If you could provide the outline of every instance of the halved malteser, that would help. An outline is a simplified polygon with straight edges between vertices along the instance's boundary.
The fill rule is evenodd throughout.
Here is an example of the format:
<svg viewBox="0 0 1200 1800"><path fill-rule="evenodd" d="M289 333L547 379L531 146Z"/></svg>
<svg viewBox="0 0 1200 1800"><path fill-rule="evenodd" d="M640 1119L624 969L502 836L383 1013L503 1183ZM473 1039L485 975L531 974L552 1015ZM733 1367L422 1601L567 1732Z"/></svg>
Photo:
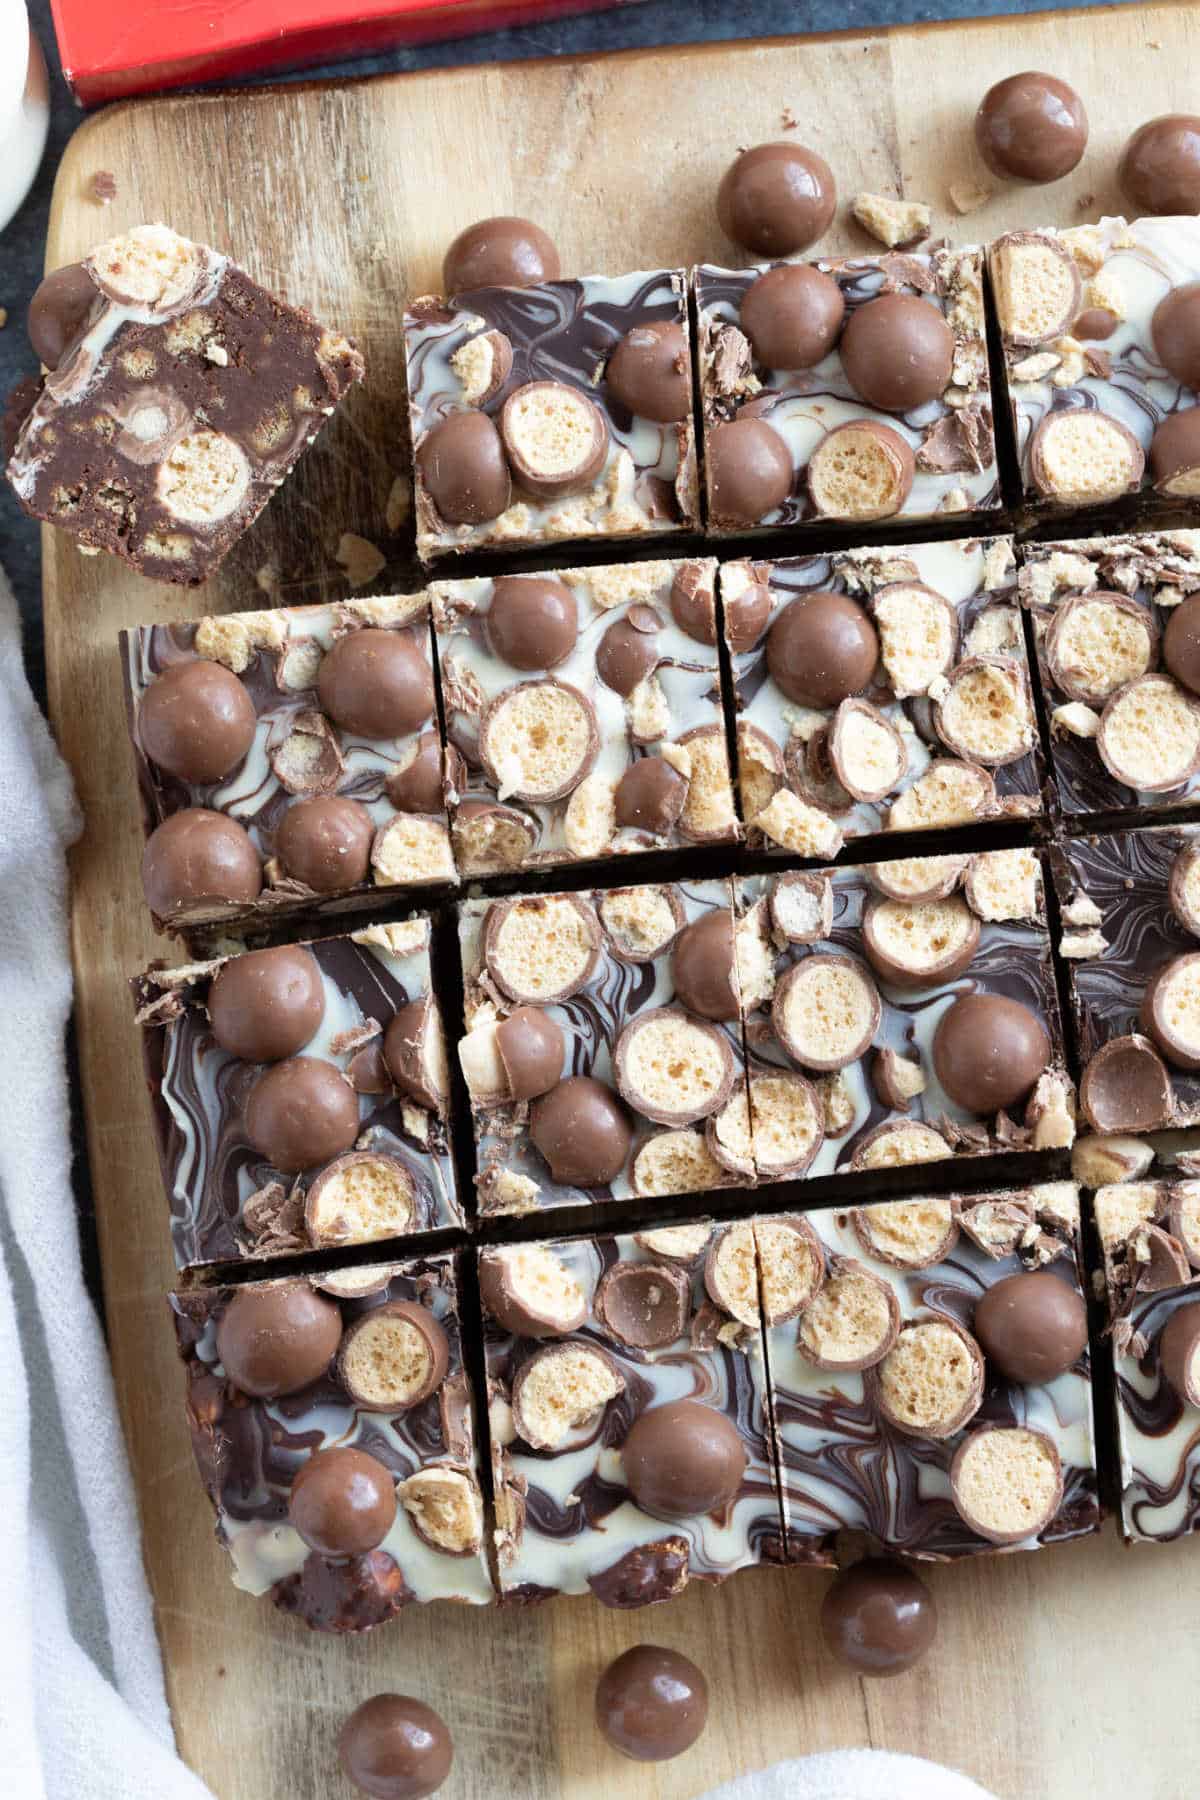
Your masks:
<svg viewBox="0 0 1200 1800"><path fill-rule="evenodd" d="M757 1219L752 1222L758 1257L761 1304L764 1321L770 1327L797 1317L818 1295L825 1277L826 1262L824 1249L813 1228L806 1219L796 1216Z"/></svg>
<svg viewBox="0 0 1200 1800"><path fill-rule="evenodd" d="M397 1485L397 1496L417 1535L433 1549L443 1554L464 1556L478 1552L482 1542L484 1523L483 1499L478 1485L471 1472L451 1463L433 1463L420 1468Z"/></svg>
<svg viewBox="0 0 1200 1800"><path fill-rule="evenodd" d="M320 1291L341 1299L359 1299L387 1288L398 1272L400 1265L371 1264L367 1265L353 1265L323 1274L318 1278L312 1279L312 1285Z"/></svg>
<svg viewBox="0 0 1200 1800"><path fill-rule="evenodd" d="M1172 866L1168 888L1169 905L1176 918L1194 936L1200 937L1200 845L1188 844L1177 855Z"/></svg>
<svg viewBox="0 0 1200 1800"><path fill-rule="evenodd" d="M855 1259L830 1256L824 1286L801 1313L796 1330L796 1348L804 1358L819 1368L842 1372L862 1371L877 1365L894 1346L900 1329L900 1307L894 1288Z"/></svg>
<svg viewBox="0 0 1200 1800"><path fill-rule="evenodd" d="M914 452L906 440L892 427L880 421L861 418L834 428L817 444L806 469L809 493L815 512L827 518L863 522L891 517L901 511L911 491L915 472Z"/></svg>
<svg viewBox="0 0 1200 1800"><path fill-rule="evenodd" d="M882 1009L878 991L866 970L847 956L818 951L803 958L788 970L775 988L770 1017L777 1037L791 1059L802 1068L823 1072L846 1067L864 1054L879 1027Z"/></svg>
<svg viewBox="0 0 1200 1800"><path fill-rule="evenodd" d="M964 884L966 902L980 919L991 922L1039 918L1041 911L1042 882L1040 864L1035 852L1026 847L979 853L971 857Z"/></svg>
<svg viewBox="0 0 1200 1800"><path fill-rule="evenodd" d="M1095 740L1100 757L1115 779L1140 792L1166 792L1184 785L1200 767L1200 706L1166 673L1144 675L1115 692L1104 706Z"/></svg>
<svg viewBox="0 0 1200 1800"><path fill-rule="evenodd" d="M545 380L528 383L514 391L504 403L500 417L500 435L515 481L523 490L541 499L557 499L590 487L604 468L609 448L609 431L601 410L587 396L563 383Z"/></svg>
<svg viewBox="0 0 1200 1800"><path fill-rule="evenodd" d="M735 1177L753 1181L756 1171L750 1105L746 1086L740 1081L733 1089L726 1103L705 1121L705 1141L710 1156L716 1161L727 1180Z"/></svg>
<svg viewBox="0 0 1200 1800"><path fill-rule="evenodd" d="M902 859L866 866L864 872L872 886L885 896L899 901L916 902L939 900L951 894L958 885L971 859L965 855L943 855Z"/></svg>
<svg viewBox="0 0 1200 1800"><path fill-rule="evenodd" d="M964 760L990 769L1008 764L1029 753L1034 740L1034 724L1029 692L1021 669L1010 659L971 658L957 665L948 676L949 687L934 707L934 725L945 747Z"/></svg>
<svg viewBox="0 0 1200 1800"><path fill-rule="evenodd" d="M964 1203L959 1217L962 1231L982 1252L997 1260L1013 1255L1035 1219L1034 1203L1030 1196L981 1196Z"/></svg>
<svg viewBox="0 0 1200 1800"><path fill-rule="evenodd" d="M894 582L877 589L871 605L879 636L881 658L889 685L898 700L925 694L934 680L948 672L955 659L959 634L957 613L952 603L934 589L922 583Z"/></svg>
<svg viewBox="0 0 1200 1800"><path fill-rule="evenodd" d="M887 830L913 830L964 824L987 817L995 809L996 795L993 778L987 770L973 763L949 758L934 758L911 786L891 804L887 821Z"/></svg>
<svg viewBox="0 0 1200 1800"><path fill-rule="evenodd" d="M724 727L720 723L695 727L681 734L676 743L688 752L691 770L685 802L677 824L678 832L690 841L698 843L717 841L738 835Z"/></svg>
<svg viewBox="0 0 1200 1800"><path fill-rule="evenodd" d="M954 980L970 966L980 942L980 921L961 894L952 894L943 899L917 902L900 901L872 895L865 909L862 922L863 947L869 961L880 979L899 989L914 989Z"/></svg>
<svg viewBox="0 0 1200 1800"><path fill-rule="evenodd" d="M894 1111L903 1111L911 1105L912 1100L925 1090L928 1082L919 1060L905 1056L886 1046L875 1053L872 1063L871 1076L876 1093L885 1106Z"/></svg>
<svg viewBox="0 0 1200 1800"><path fill-rule="evenodd" d="M992 285L1001 329L1007 343L1022 348L1035 346L1068 332L1079 309L1082 291L1079 271L1069 250L1052 237L1027 230L1005 235L993 245L989 258Z"/></svg>
<svg viewBox="0 0 1200 1800"><path fill-rule="evenodd" d="M454 861L462 875L474 875L501 872L522 867L534 849L537 839L537 829L531 817L518 809L490 801L472 799L459 802L451 826Z"/></svg>
<svg viewBox="0 0 1200 1800"><path fill-rule="evenodd" d="M727 1226L718 1231L708 1248L704 1268L705 1288L713 1304L743 1325L757 1327L761 1314L758 1260L752 1226L749 1221Z"/></svg>
<svg viewBox="0 0 1200 1800"><path fill-rule="evenodd" d="M783 783L785 771L783 753L775 742L765 732L745 719L739 719L737 725L738 787L743 819L750 823L768 805Z"/></svg>
<svg viewBox="0 0 1200 1800"><path fill-rule="evenodd" d="M1094 706L1102 705L1114 691L1149 671L1157 662L1159 629L1150 610L1125 594L1101 589L1069 596L1055 610L1043 642L1043 651L1053 683L1070 698Z"/></svg>
<svg viewBox="0 0 1200 1800"><path fill-rule="evenodd" d="M1188 1179L1172 1185L1169 1215L1169 1227L1172 1234L1181 1245L1192 1267L1200 1270L1200 1180Z"/></svg>
<svg viewBox="0 0 1200 1800"><path fill-rule="evenodd" d="M953 1501L964 1522L978 1534L996 1545L1011 1545L1037 1538L1056 1517L1063 1499L1063 1475L1059 1451L1047 1433L1030 1427L986 1424L970 1432L956 1451L949 1470Z"/></svg>
<svg viewBox="0 0 1200 1800"><path fill-rule="evenodd" d="M793 872L778 877L772 886L769 903L772 928L790 943L804 945L827 937L833 924L833 885L828 876Z"/></svg>
<svg viewBox="0 0 1200 1800"><path fill-rule="evenodd" d="M788 780L796 793L809 803L836 817L841 817L853 809L854 799L842 782L833 764L831 752L832 729L825 725L813 731L806 737L795 733L790 737L785 750L784 759Z"/></svg>
<svg viewBox="0 0 1200 1800"><path fill-rule="evenodd" d="M448 360L462 387L462 399L469 407L483 407L498 394L510 375L513 364L513 350L511 342L505 334L495 330L486 330L464 341Z"/></svg>
<svg viewBox="0 0 1200 1800"><path fill-rule="evenodd" d="M730 1178L728 1171L710 1148L706 1129L664 1130L646 1139L635 1154L631 1172L632 1191L643 1198L689 1193L703 1193L714 1187L727 1185Z"/></svg>
<svg viewBox="0 0 1200 1800"><path fill-rule="evenodd" d="M544 805L570 794L590 772L599 751L599 734L593 704L575 688L552 677L514 684L490 700L479 721L479 755L486 773L501 801L512 798Z"/></svg>
<svg viewBox="0 0 1200 1800"><path fill-rule="evenodd" d="M344 773L345 764L334 729L323 713L305 710L294 716L287 736L270 755L270 766L277 780L288 793L304 796L332 793L338 788Z"/></svg>
<svg viewBox="0 0 1200 1800"><path fill-rule="evenodd" d="M579 991L595 971L601 944L600 926L589 904L576 894L496 900L488 909L483 932L483 953L488 972L499 990L513 1001L535 1003L564 1000Z"/></svg>
<svg viewBox="0 0 1200 1800"><path fill-rule="evenodd" d="M449 1101L449 1074L445 1042L440 1014L432 997L426 995L400 1008L389 1023L383 1040L383 1054L388 1069L397 1087L419 1105L439 1114L444 1113Z"/></svg>
<svg viewBox="0 0 1200 1800"><path fill-rule="evenodd" d="M1159 969L1147 984L1139 1014L1139 1022L1164 1055L1174 1066L1190 1072L1200 1070L1200 955L1200 951L1176 957Z"/></svg>
<svg viewBox="0 0 1200 1800"><path fill-rule="evenodd" d="M352 1400L364 1410L379 1412L408 1410L422 1403L437 1391L446 1376L449 1359L449 1345L444 1326L430 1309L413 1301L390 1301L361 1315L344 1333L338 1357L338 1369L343 1384Z"/></svg>
<svg viewBox="0 0 1200 1800"><path fill-rule="evenodd" d="M1174 1308L1160 1333L1158 1342L1159 1356L1164 1378L1179 1400L1186 1406L1200 1407L1200 1302L1193 1302Z"/></svg>
<svg viewBox="0 0 1200 1800"><path fill-rule="evenodd" d="M617 1086L624 1099L636 1111L660 1124L683 1126L716 1113L730 1097L736 1075L730 1039L713 1024L696 1018L677 1005L650 1009L626 1024L616 1043L613 1060Z"/></svg>
<svg viewBox="0 0 1200 1800"><path fill-rule="evenodd" d="M708 1222L654 1228L633 1234L638 1245L657 1258L691 1267L706 1250L711 1239L713 1228Z"/></svg>
<svg viewBox="0 0 1200 1800"><path fill-rule="evenodd" d="M951 1320L941 1317L909 1322L902 1327L892 1348L872 1372L871 1386L878 1408L895 1429L907 1435L943 1440L955 1434L975 1415L982 1401L985 1369L983 1352L970 1334Z"/></svg>
<svg viewBox="0 0 1200 1800"><path fill-rule="evenodd" d="M1165 1127L1173 1120L1174 1104L1170 1076L1155 1046L1144 1036L1136 1033L1110 1039L1093 1055L1083 1071L1079 1091L1079 1106L1091 1127L1099 1133L1144 1132Z"/></svg>
<svg viewBox="0 0 1200 1800"><path fill-rule="evenodd" d="M305 1203L305 1225L312 1247L322 1248L402 1234L413 1227L417 1214L418 1193L416 1181L406 1164L397 1157L374 1149L348 1152L328 1165L314 1180L308 1190Z"/></svg>
<svg viewBox="0 0 1200 1800"><path fill-rule="evenodd" d="M946 1159L953 1154L951 1146L938 1130L922 1122L902 1119L885 1121L866 1133L857 1142L850 1161L851 1169L856 1170L903 1166Z"/></svg>
<svg viewBox="0 0 1200 1800"><path fill-rule="evenodd" d="M920 1269L932 1267L945 1260L957 1244L959 1203L956 1198L927 1196L911 1200L888 1202L852 1209L850 1216L852 1228L866 1253L897 1268Z"/></svg>
<svg viewBox="0 0 1200 1800"><path fill-rule="evenodd" d="M375 833L370 852L370 862L375 883L378 887L411 885L419 881L455 880L455 861L450 838L443 822L434 818L398 813L386 821Z"/></svg>
<svg viewBox="0 0 1200 1800"><path fill-rule="evenodd" d="M677 890L670 885L609 889L600 896L597 910L613 955L618 961L632 963L649 962L664 953L685 923L685 915Z"/></svg>
<svg viewBox="0 0 1200 1800"><path fill-rule="evenodd" d="M824 1113L820 1097L812 1083L792 1071L752 1072L748 1085L753 1138L753 1156L758 1175L767 1180L800 1177L810 1167L824 1140Z"/></svg>
<svg viewBox="0 0 1200 1800"><path fill-rule="evenodd" d="M523 1362L512 1384L511 1402L514 1426L519 1437L534 1450L558 1450L577 1432L597 1427L607 1404L625 1390L625 1381L613 1359L600 1348L577 1342L568 1342L544 1347Z"/></svg>
<svg viewBox="0 0 1200 1800"><path fill-rule="evenodd" d="M1138 441L1124 425L1102 412L1088 408L1054 411L1047 413L1031 437L1028 454L1031 479L1040 494L1063 505L1095 505L1112 501L1139 487L1144 469L1144 453Z"/></svg>
<svg viewBox="0 0 1200 1800"><path fill-rule="evenodd" d="M903 737L885 714L864 699L850 698L842 702L835 713L828 740L830 762L839 782L848 794L861 801L876 802L883 799L899 785L908 769L908 756Z"/></svg>
<svg viewBox="0 0 1200 1800"><path fill-rule="evenodd" d="M482 1304L505 1330L516 1336L539 1339L565 1336L579 1329L587 1317L587 1300L578 1278L560 1258L544 1246L530 1244L484 1250L479 1257L479 1282Z"/></svg>
<svg viewBox="0 0 1200 1800"><path fill-rule="evenodd" d="M629 1348L648 1350L665 1348L684 1334L691 1310L690 1282L684 1270L672 1264L621 1259L608 1268L597 1287L593 1302L594 1316L608 1335Z"/></svg>

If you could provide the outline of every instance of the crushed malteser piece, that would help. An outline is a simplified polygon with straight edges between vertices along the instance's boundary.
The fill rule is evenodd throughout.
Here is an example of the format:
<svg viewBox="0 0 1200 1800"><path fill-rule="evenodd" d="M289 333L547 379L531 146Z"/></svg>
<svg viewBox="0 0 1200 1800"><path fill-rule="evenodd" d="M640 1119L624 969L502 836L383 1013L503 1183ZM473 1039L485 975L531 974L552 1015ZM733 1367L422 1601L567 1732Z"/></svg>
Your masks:
<svg viewBox="0 0 1200 1800"><path fill-rule="evenodd" d="M367 585L378 577L386 565L386 558L376 545L355 533L343 532L340 537L334 558L344 570L350 586L356 588Z"/></svg>
<svg viewBox="0 0 1200 1800"><path fill-rule="evenodd" d="M995 806L995 784L986 769L971 763L936 757L921 775L890 807L887 824L887 830L921 829L969 823L990 813Z"/></svg>
<svg viewBox="0 0 1200 1800"><path fill-rule="evenodd" d="M1100 715L1091 708L1080 702L1072 702L1053 708L1050 717L1051 736L1066 734L1094 740L1100 727Z"/></svg>
<svg viewBox="0 0 1200 1800"><path fill-rule="evenodd" d="M958 637L958 619L953 605L933 589L921 583L893 583L877 590L873 599L873 612L880 640L880 654L891 687L898 700L926 693L935 677L946 674L954 662Z"/></svg>
<svg viewBox="0 0 1200 1800"><path fill-rule="evenodd" d="M1154 1160L1153 1148L1145 1140L1120 1134L1102 1135L1090 1134L1078 1138L1072 1150L1071 1167L1073 1177L1087 1188L1096 1189L1117 1183L1139 1181L1150 1169Z"/></svg>
<svg viewBox="0 0 1200 1800"><path fill-rule="evenodd" d="M979 918L988 921L1035 919L1039 916L1041 892L1041 867L1033 850L1018 848L980 853L972 858L966 875L964 887L967 902Z"/></svg>
<svg viewBox="0 0 1200 1800"><path fill-rule="evenodd" d="M993 190L988 186L969 180L961 180L950 184L948 192L951 203L959 214L966 215L981 208L991 197Z"/></svg>
<svg viewBox="0 0 1200 1800"><path fill-rule="evenodd" d="M412 483L410 478L400 474L394 478L390 487L385 508L385 521L388 531L393 534L398 532L411 516L412 506Z"/></svg>
<svg viewBox="0 0 1200 1800"><path fill-rule="evenodd" d="M767 805L748 822L782 847L802 856L829 858L835 857L843 847L844 837L840 826L830 815L804 802L788 789L780 788Z"/></svg>
<svg viewBox="0 0 1200 1800"><path fill-rule="evenodd" d="M1086 930L1061 933L1058 946L1060 955L1070 960L1087 960L1102 957L1108 948L1108 941L1098 927Z"/></svg>
<svg viewBox="0 0 1200 1800"><path fill-rule="evenodd" d="M305 1210L307 1232L314 1247L326 1247L398 1235L411 1228L415 1220L418 1197L413 1175L399 1158L378 1151L352 1151L326 1166L308 1189Z"/></svg>
<svg viewBox="0 0 1200 1800"><path fill-rule="evenodd" d="M929 235L931 227L931 207L927 204L863 192L854 199L851 209L854 218L868 233L890 248L914 246Z"/></svg>

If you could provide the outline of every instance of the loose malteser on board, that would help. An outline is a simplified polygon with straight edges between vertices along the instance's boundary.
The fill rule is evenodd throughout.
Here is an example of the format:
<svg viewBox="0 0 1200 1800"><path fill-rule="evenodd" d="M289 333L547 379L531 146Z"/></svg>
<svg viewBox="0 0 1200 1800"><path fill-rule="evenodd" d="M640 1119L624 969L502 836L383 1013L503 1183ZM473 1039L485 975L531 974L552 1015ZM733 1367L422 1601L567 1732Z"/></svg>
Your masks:
<svg viewBox="0 0 1200 1800"><path fill-rule="evenodd" d="M449 1083L442 1023L431 971L429 920L415 919L303 944L283 945L176 968L153 967L132 983L178 1266L278 1256L391 1239L405 1240L463 1222L449 1144Z"/></svg>

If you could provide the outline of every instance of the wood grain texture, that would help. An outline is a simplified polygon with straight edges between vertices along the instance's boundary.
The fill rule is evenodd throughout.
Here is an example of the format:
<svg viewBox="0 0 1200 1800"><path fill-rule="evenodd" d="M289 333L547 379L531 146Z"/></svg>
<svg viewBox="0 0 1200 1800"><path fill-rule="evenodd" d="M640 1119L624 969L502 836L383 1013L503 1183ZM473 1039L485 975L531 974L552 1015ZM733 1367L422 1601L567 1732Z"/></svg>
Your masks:
<svg viewBox="0 0 1200 1800"><path fill-rule="evenodd" d="M834 166L846 200L861 187L931 200L937 226L963 241L1021 223L1070 223L1119 207L1112 174L1125 135L1147 115L1193 105L1200 16L1189 7L1154 6L810 40L479 69L123 105L100 115L75 136L59 171L47 266L70 262L112 231L158 217L231 251L258 277L356 334L367 351L371 377L212 585L177 596L48 534L45 546L45 620L53 718L88 814L74 860L74 945L83 1076L114 1366L141 1502L144 1541L182 1751L223 1800L307 1800L344 1791L332 1769L335 1730L350 1707L381 1687L415 1691L438 1703L454 1727L458 1762L446 1796L684 1796L787 1755L866 1741L955 1763L1007 1800L1088 1795L1093 1800L1176 1800L1194 1788L1200 1733L1195 1703L1194 1546L1124 1553L1114 1536L1053 1553L995 1558L931 1574L942 1611L941 1646L920 1670L868 1687L833 1667L818 1643L821 1576L750 1573L640 1617L566 1599L538 1612L415 1611L363 1642L323 1640L232 1589L192 1464L164 1295L174 1273L125 978L163 948L146 923L138 883L140 839L114 643L120 626L262 604L255 572L273 565L283 599L317 601L346 592L335 557L341 531L357 530L390 552L381 592L410 578L407 542L385 533L386 496L404 465L400 317L404 296L436 286L442 250L456 230L487 212L532 212L555 234L567 269L619 270L730 255L711 214L716 183L735 147L780 135L786 107ZM992 80L1025 66L1049 67L1076 83L1091 104L1092 148L1079 171L1050 190L1007 188L965 221L948 210L947 183L980 172L970 140L970 114ZM713 1679L713 1722L697 1750L663 1769L636 1769L604 1751L590 1723L594 1676L619 1648L648 1637L697 1654ZM89 196L98 169L116 175L117 201L102 211ZM830 250L866 243L840 220Z"/></svg>

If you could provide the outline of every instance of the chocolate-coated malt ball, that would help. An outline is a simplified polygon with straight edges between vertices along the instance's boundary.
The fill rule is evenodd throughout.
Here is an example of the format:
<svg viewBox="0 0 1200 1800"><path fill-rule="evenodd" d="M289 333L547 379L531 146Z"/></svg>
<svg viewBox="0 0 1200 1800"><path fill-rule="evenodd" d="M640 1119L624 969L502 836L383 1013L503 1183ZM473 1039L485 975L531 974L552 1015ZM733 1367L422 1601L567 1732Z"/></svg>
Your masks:
<svg viewBox="0 0 1200 1800"><path fill-rule="evenodd" d="M813 708L830 709L862 691L872 679L880 653L877 631L863 608L847 596L829 591L815 591L791 601L777 616L767 637L767 663L772 679L787 699Z"/></svg>
<svg viewBox="0 0 1200 1800"><path fill-rule="evenodd" d="M243 1392L259 1398L271 1398L298 1391L312 1384L324 1373L338 1349L342 1332L341 1311L334 1301L316 1292L307 1281L299 1280L239 1287L218 1321L216 1336L217 1355L229 1381Z"/></svg>
<svg viewBox="0 0 1200 1800"><path fill-rule="evenodd" d="M1157 490L1174 498L1193 499L1200 493L1200 406L1192 406L1169 414L1156 426L1151 440L1149 457L1152 478Z"/></svg>
<svg viewBox="0 0 1200 1800"><path fill-rule="evenodd" d="M555 1181L586 1188L603 1186L614 1180L624 1166L632 1143L632 1124L619 1098L603 1083L589 1076L571 1076L557 1084L533 1102L529 1127L531 1139L548 1164Z"/></svg>
<svg viewBox="0 0 1200 1800"><path fill-rule="evenodd" d="M357 1095L336 1067L320 1058L297 1056L270 1066L256 1081L245 1106L245 1129L251 1145L273 1168L293 1175L327 1162L351 1148L359 1132L359 1111Z"/></svg>
<svg viewBox="0 0 1200 1800"><path fill-rule="evenodd" d="M323 710L344 730L370 739L389 739L406 735L426 723L435 708L432 668L410 631L370 627L346 633L323 657L318 672L318 692Z"/></svg>
<svg viewBox="0 0 1200 1800"><path fill-rule="evenodd" d="M1200 213L1200 115L1170 114L1150 120L1135 131L1124 150L1118 170L1118 181L1132 208L1132 215L1192 215Z"/></svg>
<svg viewBox="0 0 1200 1800"><path fill-rule="evenodd" d="M853 313L842 334L841 357L847 379L858 394L870 404L884 410L902 414L916 409L941 396L950 381L955 351L954 334L939 310L916 295L885 295L864 304Z"/></svg>
<svg viewBox="0 0 1200 1800"><path fill-rule="evenodd" d="M214 1039L229 1054L249 1062L274 1062L297 1054L314 1037L325 1013L325 995L320 969L312 952L302 946L280 946L229 958L218 971L209 988L206 1003Z"/></svg>
<svg viewBox="0 0 1200 1800"><path fill-rule="evenodd" d="M218 782L241 762L254 740L257 716L243 683L223 665L203 658L171 664L148 685L138 706L137 729L142 750L152 763L184 782L203 785Z"/></svg>
<svg viewBox="0 0 1200 1800"><path fill-rule="evenodd" d="M364 1702L346 1721L339 1736L338 1753L341 1769L354 1786L374 1800L424 1800L442 1787L449 1775L453 1759L453 1744L447 1725L431 1707L412 1697L381 1693Z"/></svg>
<svg viewBox="0 0 1200 1800"><path fill-rule="evenodd" d="M716 426L707 436L706 457L712 522L719 525L746 525L758 522L786 502L794 483L791 454L781 435L763 419L740 417Z"/></svg>
<svg viewBox="0 0 1200 1800"><path fill-rule="evenodd" d="M1190 595L1171 611L1163 639L1163 660L1167 669L1179 682L1193 693L1200 694L1200 595Z"/></svg>
<svg viewBox="0 0 1200 1800"><path fill-rule="evenodd" d="M1035 71L1025 71L1004 79L988 90L976 114L975 137L982 159L996 176L1041 184L1057 181L1077 167L1088 142L1088 120L1082 101L1073 88L1056 77Z"/></svg>
<svg viewBox="0 0 1200 1800"><path fill-rule="evenodd" d="M788 370L814 368L835 345L844 320L845 304L840 288L831 276L809 265L784 264L767 271L753 282L743 297L739 311L739 326L751 343L756 361L770 369Z"/></svg>
<svg viewBox="0 0 1200 1800"><path fill-rule="evenodd" d="M735 944L732 920L728 913L716 908L683 927L677 935L671 948L671 969L676 997L685 1008L708 1020L728 1023L740 1017L740 1002L736 971Z"/></svg>
<svg viewBox="0 0 1200 1800"><path fill-rule="evenodd" d="M155 917L167 919L190 907L211 903L250 904L258 898L263 883L260 858L243 826L220 812L190 807L168 817L152 833L143 852L142 879L146 900Z"/></svg>
<svg viewBox="0 0 1200 1800"><path fill-rule="evenodd" d="M1026 1385L1043 1385L1072 1368L1087 1345L1087 1309L1080 1293L1050 1271L1032 1271L1010 1275L988 1288L975 1307L973 1330L991 1364L1008 1379Z"/></svg>
<svg viewBox="0 0 1200 1800"><path fill-rule="evenodd" d="M488 414L471 410L452 413L428 431L417 446L416 458L428 495L441 518L449 523L480 524L496 518L506 510L511 498L511 478L500 435Z"/></svg>
<svg viewBox="0 0 1200 1800"><path fill-rule="evenodd" d="M933 1594L924 1582L901 1562L881 1557L869 1557L839 1572L826 1592L821 1607L821 1628L831 1652L841 1661L860 1674L877 1677L897 1675L911 1668L930 1649L937 1632L937 1611Z"/></svg>
<svg viewBox="0 0 1200 1800"><path fill-rule="evenodd" d="M275 853L285 873L318 893L332 893L356 886L367 878L375 828L368 810L359 802L335 794L294 801L284 814L275 836Z"/></svg>
<svg viewBox="0 0 1200 1800"><path fill-rule="evenodd" d="M749 1457L735 1424L725 1412L696 1401L682 1400L653 1407L640 1414L629 1431L621 1452L627 1485L639 1506L654 1515L675 1521L720 1511L736 1498Z"/></svg>
<svg viewBox="0 0 1200 1800"><path fill-rule="evenodd" d="M394 1476L377 1458L351 1447L338 1446L315 1452L296 1472L289 1495L288 1514L290 1523L310 1548L325 1556L338 1557L364 1554L382 1543L395 1519L397 1506Z"/></svg>
<svg viewBox="0 0 1200 1800"><path fill-rule="evenodd" d="M934 1069L939 1083L951 1099L975 1115L989 1116L1022 1102L1050 1060L1051 1046L1044 1025L1026 1005L998 994L966 994L954 1001L942 1016L935 1031L932 1049Z"/></svg>
<svg viewBox="0 0 1200 1800"><path fill-rule="evenodd" d="M687 417L691 406L690 365L686 338L681 326L673 321L656 321L632 327L621 339L608 362L604 377L608 393L632 414L659 423L675 423Z"/></svg>
<svg viewBox="0 0 1200 1800"><path fill-rule="evenodd" d="M578 639L578 615L573 591L555 576L500 576L494 582L491 602L486 617L487 638L494 653L510 666L523 671L547 670L561 664L574 650Z"/></svg>
<svg viewBox="0 0 1200 1800"><path fill-rule="evenodd" d="M80 333L99 291L82 262L56 269L43 280L34 293L27 316L27 332L31 346L43 365L51 371L57 368L67 348Z"/></svg>
<svg viewBox="0 0 1200 1800"><path fill-rule="evenodd" d="M517 216L497 216L476 222L458 235L447 250L443 265L444 292L448 296L479 288L503 286L526 287L558 279L560 272L559 252L547 233L533 221Z"/></svg>
<svg viewBox="0 0 1200 1800"><path fill-rule="evenodd" d="M1200 388L1200 282L1191 282L1171 289L1158 304L1151 320L1151 338L1159 360L1170 374L1185 387L1194 391Z"/></svg>
<svg viewBox="0 0 1200 1800"><path fill-rule="evenodd" d="M632 1647L609 1664L596 1683L595 1716L599 1731L614 1748L635 1761L666 1761L685 1752L698 1740L707 1723L709 1703L707 1678L695 1663L678 1652L657 1645L643 1644Z"/></svg>
<svg viewBox="0 0 1200 1800"><path fill-rule="evenodd" d="M836 208L837 187L830 167L818 153L797 143L770 143L745 150L734 160L721 181L717 199L718 218L725 234L741 247L764 257L786 256L805 249L817 241L828 228Z"/></svg>

